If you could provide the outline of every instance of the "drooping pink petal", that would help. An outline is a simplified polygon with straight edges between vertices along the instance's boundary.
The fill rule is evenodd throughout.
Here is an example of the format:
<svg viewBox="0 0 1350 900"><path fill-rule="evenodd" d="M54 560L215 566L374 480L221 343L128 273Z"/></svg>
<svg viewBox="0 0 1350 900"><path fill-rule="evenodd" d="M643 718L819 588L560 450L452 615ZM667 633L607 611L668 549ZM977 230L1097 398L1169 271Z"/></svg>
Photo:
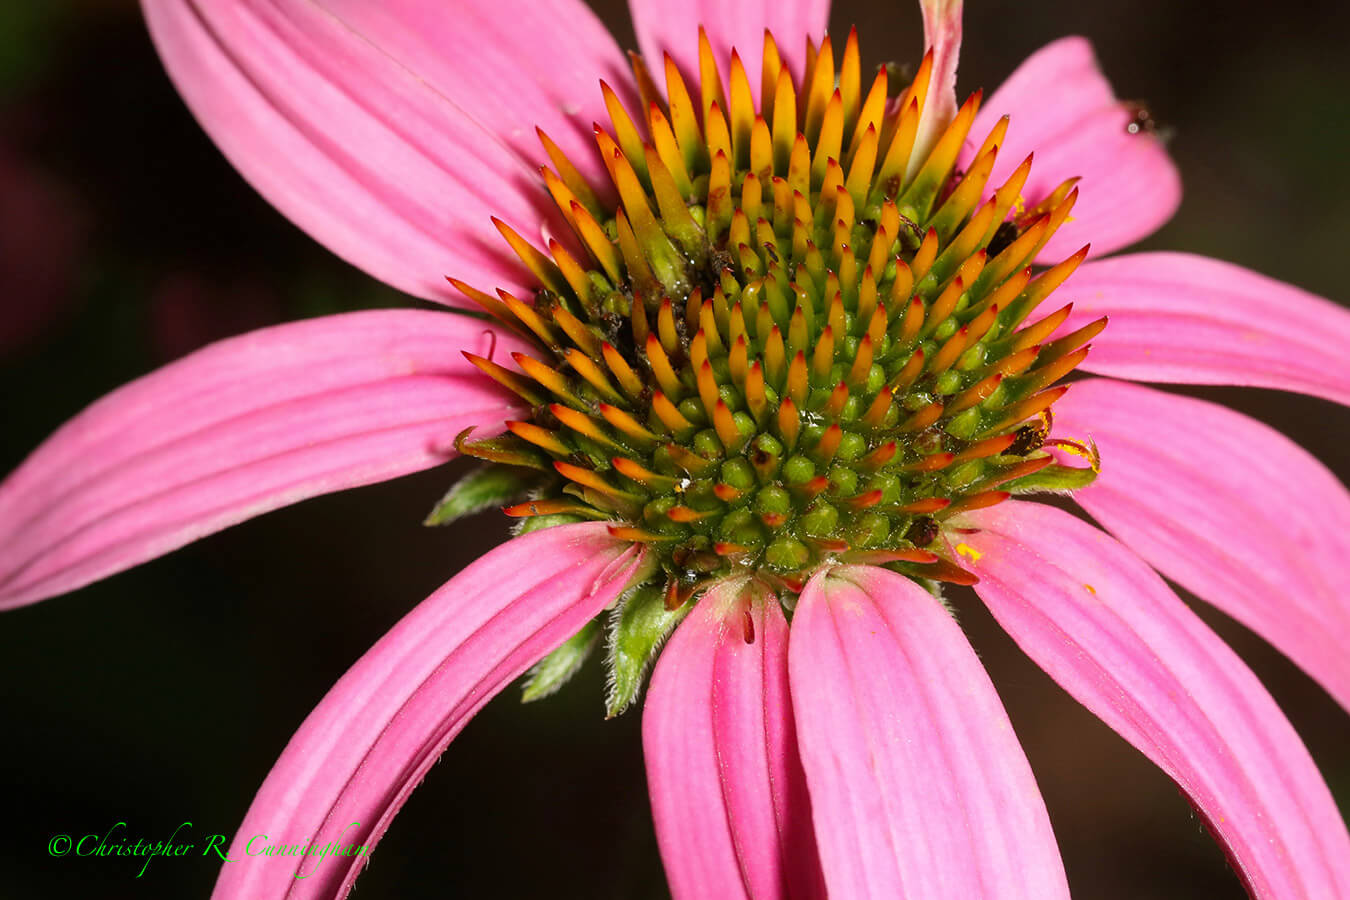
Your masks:
<svg viewBox="0 0 1350 900"><path fill-rule="evenodd" d="M481 321L452 313L407 310L354 313L277 326L217 343L110 393L64 425L0 485L0 609L59 594L140 563L243 520L302 499L427 468L450 458L456 434L472 425L494 430L518 410L518 402L461 358L461 348L502 355L522 344Z"/></svg>
<svg viewBox="0 0 1350 900"><path fill-rule="evenodd" d="M268 776L236 833L212 895L219 900L343 898L369 855L264 856L249 852L248 842L253 835L285 836L285 843L374 847L403 803L467 721L501 689L580 628L616 598L642 561L638 551L610 537L601 522L549 528L514 539L479 559L408 614L342 677L303 723Z"/></svg>
<svg viewBox="0 0 1350 900"><path fill-rule="evenodd" d="M875 567L845 567L816 575L807 585L794 616L789 661L792 697L821 856L831 897L859 898L1068 898L1068 890L1053 833L1035 780L992 684L955 621L932 595L906 577Z"/></svg>
<svg viewBox="0 0 1350 900"><path fill-rule="evenodd" d="M1065 327L1072 328L1107 314L1110 326L1095 340L1084 369L1102 374L1154 382L1245 385L1299 391L1350 405L1350 311L1330 301L1235 265L1196 255L1166 252L1127 255L1081 265L1065 286L1065 298L1074 301L1074 312Z"/></svg>
<svg viewBox="0 0 1350 900"><path fill-rule="evenodd" d="M933 70L930 90L920 122L914 150L910 159L907 176L911 177L920 168L943 131L956 115L957 107L956 79L962 36L963 0L921 0L925 37L925 49L933 52Z"/></svg>
<svg viewBox="0 0 1350 900"><path fill-rule="evenodd" d="M520 156L535 165L548 163L534 128L542 128L597 187L609 181L596 148L592 123L608 121L599 82L601 78L621 92L634 80L627 60L616 42L590 8L580 0L459 0L451 5L439 0L318 0L323 6L428 84L483 127L498 136Z"/></svg>
<svg viewBox="0 0 1350 900"><path fill-rule="evenodd" d="M1093 438L1101 449L1105 467L1094 484L1073 497L1113 534L1162 573L1253 629L1289 656L1350 711L1350 569L1350 492L1316 459L1274 429L1224 407L1131 384L1095 379L1079 383L1054 409L1057 436Z"/></svg>
<svg viewBox="0 0 1350 900"><path fill-rule="evenodd" d="M1158 137L1145 128L1133 134L1127 128L1135 118L1135 109L1117 99L1100 70L1089 42L1077 36L1054 41L1027 58L984 104L973 126L969 155L1002 116L1010 116L1009 127L989 184L1001 185L1033 150L1036 157L1023 193L1029 207L1038 203L1067 178L1081 177L1079 196L1070 217L1040 253L1037 260L1048 263L1063 259L1091 241L1093 254L1100 255L1128 245L1152 233L1172 216L1181 200L1180 176Z"/></svg>
<svg viewBox="0 0 1350 900"><path fill-rule="evenodd" d="M969 567L981 580L974 588L1015 641L1066 690L1162 768L1185 791L1223 845L1254 897L1280 900L1350 896L1350 836L1308 752L1269 694L1240 659L1177 598L1144 562L1108 535L1055 508L1037 504L1013 502L966 515L966 523L984 530L962 537Z"/></svg>
<svg viewBox="0 0 1350 900"><path fill-rule="evenodd" d="M629 7L641 52L655 72L659 72L663 54L669 54L687 78L699 73L698 28L703 25L719 67L724 86L728 77L731 49L735 48L745 66L752 92L758 99L765 30L771 32L782 56L799 84L805 60L805 41L809 38L818 44L826 31L830 5L829 0L748 0L733 2L714 0L629 0Z"/></svg>
<svg viewBox="0 0 1350 900"><path fill-rule="evenodd" d="M518 291L529 282L489 219L496 214L530 240L538 240L540 222L560 236L568 232L535 172L498 136L485 129L433 85L314 2L296 0L142 0L151 34L173 81L204 128L244 177L283 213L340 256L390 284L417 296L460 303L460 297L443 279L450 274L488 289L497 285Z"/></svg>
<svg viewBox="0 0 1350 900"><path fill-rule="evenodd" d="M674 898L742 897L766 900L824 897L824 886L814 841L806 784L799 757L788 690L788 626L776 598L744 577L714 585L701 599L660 656L644 711L643 736L654 819L671 890Z"/></svg>

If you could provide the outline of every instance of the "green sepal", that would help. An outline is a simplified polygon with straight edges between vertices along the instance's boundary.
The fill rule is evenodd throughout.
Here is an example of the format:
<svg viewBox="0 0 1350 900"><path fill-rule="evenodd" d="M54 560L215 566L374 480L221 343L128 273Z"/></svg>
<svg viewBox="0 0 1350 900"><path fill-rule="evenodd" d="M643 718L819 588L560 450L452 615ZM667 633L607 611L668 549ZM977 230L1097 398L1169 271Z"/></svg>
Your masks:
<svg viewBox="0 0 1350 900"><path fill-rule="evenodd" d="M563 687L566 682L572 678L590 656L599 642L601 627L598 617L589 622L578 632L528 671L520 702L527 703L548 697Z"/></svg>
<svg viewBox="0 0 1350 900"><path fill-rule="evenodd" d="M469 442L468 438L474 428L470 427L459 433L454 442L455 448L460 454L494 462L552 472L553 469L547 456L532 445L513 434L507 433L479 441Z"/></svg>
<svg viewBox="0 0 1350 900"><path fill-rule="evenodd" d="M1015 495L1041 492L1070 493L1092 484L1099 473L1091 467L1072 467L1055 463L1032 474L1005 483L999 486L1001 490L1005 490Z"/></svg>
<svg viewBox="0 0 1350 900"><path fill-rule="evenodd" d="M527 517L519 519L517 524L513 528L513 533L518 536L556 526L581 522L587 520L580 516L560 513Z"/></svg>
<svg viewBox="0 0 1350 900"><path fill-rule="evenodd" d="M494 507L499 507L524 498L540 483L540 476L535 472L515 466L492 463L478 467L457 481L435 506L423 522L426 526L440 526Z"/></svg>
<svg viewBox="0 0 1350 900"><path fill-rule="evenodd" d="M665 640L694 604L690 600L674 611L665 608L665 592L658 582L643 584L627 592L611 613L608 630L607 661L609 684L606 700L607 718L613 718L630 706L640 692L647 672Z"/></svg>

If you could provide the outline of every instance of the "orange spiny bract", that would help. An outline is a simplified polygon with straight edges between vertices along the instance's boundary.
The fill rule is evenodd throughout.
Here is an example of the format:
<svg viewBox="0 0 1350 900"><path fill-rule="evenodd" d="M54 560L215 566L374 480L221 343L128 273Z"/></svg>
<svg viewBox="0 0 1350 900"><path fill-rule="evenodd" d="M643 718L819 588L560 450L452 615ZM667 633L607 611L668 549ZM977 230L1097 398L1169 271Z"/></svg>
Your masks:
<svg viewBox="0 0 1350 900"><path fill-rule="evenodd" d="M590 186L543 134L553 168L542 173L575 239L554 235L546 255L503 224L502 234L540 284L532 305L461 286L465 294L539 344L533 357L517 353L515 370L475 357L475 365L529 402L535 414L489 444L460 443L463 451L501 461L514 440L525 454L545 453L560 477L552 498L509 508L513 517L581 510L611 520L617 537L647 544L680 592L720 573L749 570L790 589L828 558L880 561L911 574L961 582L965 573L934 550L945 517L1004 500L1021 479L1054 462L1022 423L1045 412L1062 391L1052 387L1081 361L1100 323L1051 341L1063 315L1021 324L1084 257L1082 252L1033 280L1030 265L1077 199L1070 182L1016 219L1026 164L1002 185L987 183L1009 122L1002 120L982 142L964 174L955 167L979 107L979 93L969 98L931 148L915 144L930 87L931 58L889 105L884 68L865 93L853 34L836 73L828 38L797 85L768 40L758 109L739 56L720 74L704 37L699 72L683 73L664 59L666 104L641 59L634 62L648 109L628 109L608 85L602 89L611 124L595 127L597 149L613 184Z"/></svg>

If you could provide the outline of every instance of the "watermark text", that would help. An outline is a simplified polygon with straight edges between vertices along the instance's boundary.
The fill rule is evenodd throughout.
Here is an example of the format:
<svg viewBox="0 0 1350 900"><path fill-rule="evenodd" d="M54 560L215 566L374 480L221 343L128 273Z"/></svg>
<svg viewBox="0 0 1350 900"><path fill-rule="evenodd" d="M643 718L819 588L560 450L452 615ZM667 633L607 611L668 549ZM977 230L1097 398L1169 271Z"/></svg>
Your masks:
<svg viewBox="0 0 1350 900"><path fill-rule="evenodd" d="M232 863L258 859L294 858L298 860L294 874L295 879L309 878L328 858L369 856L371 848L359 842L361 823L351 822L332 840L282 838L261 832L248 835L238 835L232 845L224 833L197 834L191 821L183 821L166 836L148 837L132 833L126 821L117 821L102 831L75 835L60 833L51 836L47 842L47 854L52 857L100 858L127 857L140 860L134 878L144 876L154 858L193 857Z"/></svg>

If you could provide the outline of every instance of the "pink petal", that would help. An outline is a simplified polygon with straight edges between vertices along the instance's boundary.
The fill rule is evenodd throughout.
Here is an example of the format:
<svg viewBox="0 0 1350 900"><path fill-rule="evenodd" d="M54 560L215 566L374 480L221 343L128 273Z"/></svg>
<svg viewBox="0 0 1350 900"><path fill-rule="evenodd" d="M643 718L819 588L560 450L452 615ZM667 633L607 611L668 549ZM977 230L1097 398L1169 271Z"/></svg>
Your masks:
<svg viewBox="0 0 1350 900"><path fill-rule="evenodd" d="M0 485L0 608L21 605L70 590L155 557L240 521L312 496L383 480L438 464L451 456L455 435L472 425L493 429L518 410L517 402L460 357L461 348L502 355L521 344L474 318L430 311L374 311L321 318L265 329L212 345L105 396L58 430Z"/></svg>
<svg viewBox="0 0 1350 900"><path fill-rule="evenodd" d="M443 278L449 274L483 286L518 290L530 283L488 218L495 214L533 240L544 222L559 236L567 231L535 171L498 137L474 121L456 102L314 2L298 0L142 0L151 33L172 79L199 121L245 178L282 212L341 257L394 286L421 297L462 302Z"/></svg>
<svg viewBox="0 0 1350 900"><path fill-rule="evenodd" d="M670 887L675 898L824 898L824 887L813 836L805 779L798 754L788 690L788 628L777 599L743 577L719 583L708 591L665 648L657 665L644 711L643 737L655 824ZM752 641L746 641L748 617Z"/></svg>
<svg viewBox="0 0 1350 900"><path fill-rule="evenodd" d="M1027 58L984 104L972 130L971 153L1003 115L1012 117L989 185L1001 185L1033 150L1036 157L1023 193L1031 208L1067 179L1080 176L1079 196L1070 217L1037 257L1039 262L1057 262L1091 241L1093 253L1100 255L1128 245L1152 233L1175 213L1181 198L1180 177L1158 137L1146 132L1131 134L1126 130L1135 113L1116 98L1100 70L1089 42L1078 36L1054 41Z"/></svg>
<svg viewBox="0 0 1350 900"><path fill-rule="evenodd" d="M247 845L253 835L285 836L286 843L362 845L373 848L413 789L468 720L495 695L614 600L641 563L641 554L609 536L603 522L555 527L516 538L479 559L408 614L343 676L300 727L261 787L236 835L212 896L216 898L340 898L346 895L368 856L291 857L248 854Z"/></svg>
<svg viewBox="0 0 1350 900"><path fill-rule="evenodd" d="M831 896L853 898L1068 898L1068 890L1053 833L1034 778L991 682L954 620L932 595L905 577L874 567L844 567L816 575L807 585L794 616L789 664L793 704L821 855Z"/></svg>
<svg viewBox="0 0 1350 900"><path fill-rule="evenodd" d="M920 121L915 149L910 159L907 176L911 177L920 168L945 128L954 118L957 110L956 77L962 38L962 14L963 0L921 0L925 37L925 48L934 54L931 89Z"/></svg>
<svg viewBox="0 0 1350 900"><path fill-rule="evenodd" d="M589 6L578 0L458 0L452 6L440 0L321 0L321 5L420 78L534 166L548 163L534 127L542 128L597 186L610 183L596 147L592 123L609 121L598 81L603 78L620 92L634 81L627 58Z"/></svg>
<svg viewBox="0 0 1350 900"><path fill-rule="evenodd" d="M1343 562L1350 558L1350 492L1316 459L1273 429L1221 406L1119 382L1093 380L1079 383L1055 408L1057 436L1090 436L1100 447L1105 465L1097 482L1073 497L1104 526L1165 575L1242 622L1286 653L1350 711L1350 574Z"/></svg>
<svg viewBox="0 0 1350 900"><path fill-rule="evenodd" d="M1108 314L1111 323L1097 339L1083 368L1103 374L1146 381L1260 386L1308 393L1350 405L1350 311L1325 299L1235 265L1195 255L1178 253L1143 253L1084 264L1068 281L1066 298L1076 303L1067 329Z"/></svg>
<svg viewBox="0 0 1350 900"><path fill-rule="evenodd" d="M629 0L629 7L641 52L657 74L664 54L670 55L687 79L698 75L698 28L704 26L725 86L729 71L730 49L736 49L746 68L752 92L757 99L760 91L764 31L769 30L799 86L805 60L805 43L808 37L819 44L826 30L830 5L829 0L765 0Z"/></svg>
<svg viewBox="0 0 1350 900"><path fill-rule="evenodd" d="M1148 566L1112 538L1064 512L1038 504L1011 502L966 516L967 523L985 530L963 537L972 570L981 579L975 589L1018 644L1066 690L1162 768L1185 791L1225 848L1252 895L1258 898L1324 898L1350 896L1350 837L1309 754L1271 697L1241 660L1177 598Z"/></svg>

